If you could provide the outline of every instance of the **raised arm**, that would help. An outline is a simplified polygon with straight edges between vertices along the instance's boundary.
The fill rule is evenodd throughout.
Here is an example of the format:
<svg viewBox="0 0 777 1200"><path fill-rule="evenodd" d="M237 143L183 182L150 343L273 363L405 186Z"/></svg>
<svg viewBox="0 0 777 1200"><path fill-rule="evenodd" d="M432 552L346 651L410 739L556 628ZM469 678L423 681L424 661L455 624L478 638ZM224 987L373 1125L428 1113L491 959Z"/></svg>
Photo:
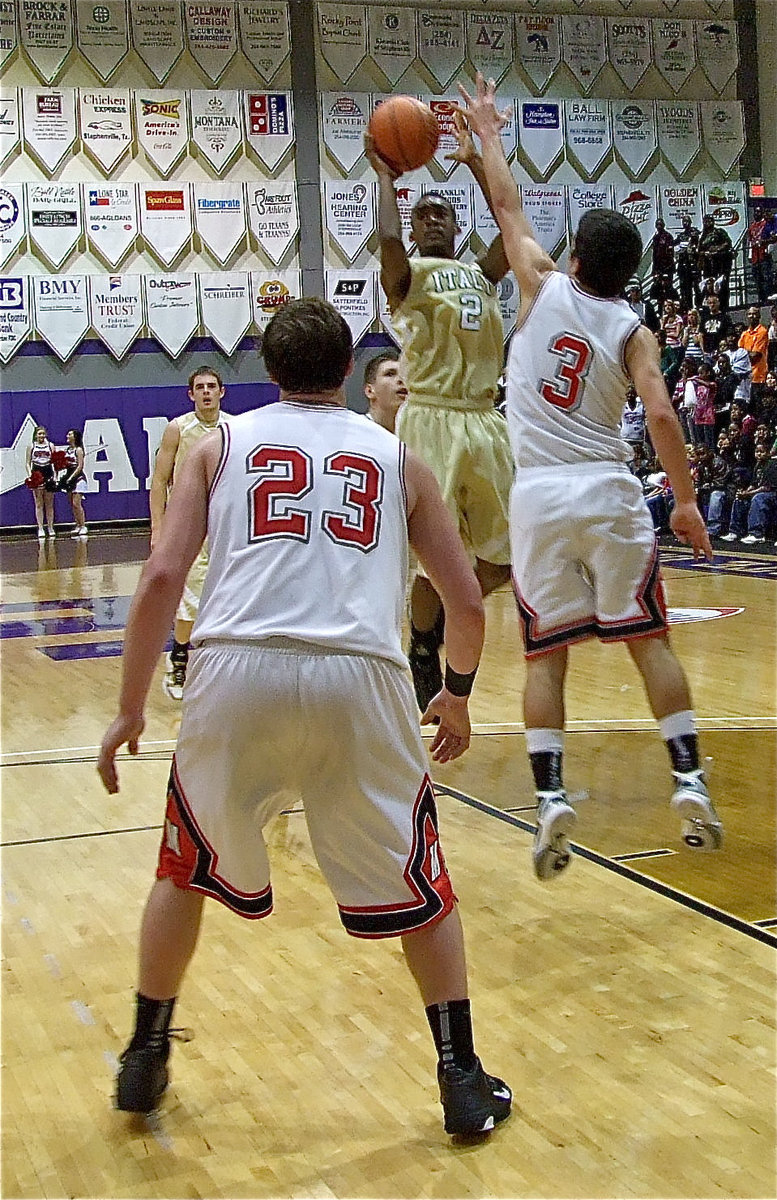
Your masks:
<svg viewBox="0 0 777 1200"><path fill-rule="evenodd" d="M695 558L703 555L711 561L712 551L705 524L697 505L694 485L690 473L681 426L674 412L660 367L658 348L655 337L643 325L631 336L626 349L626 363L629 374L644 405L649 433L659 459L670 480L676 504L670 518L670 525L680 541L692 546Z"/></svg>
<svg viewBox="0 0 777 1200"><path fill-rule="evenodd" d="M371 134L365 134L364 141L366 155L377 175L379 191L378 206L378 230L381 264L381 283L392 311L404 300L410 287L411 273L408 255L404 244L401 220L394 185L399 174L378 155Z"/></svg>
<svg viewBox="0 0 777 1200"><path fill-rule="evenodd" d="M460 110L455 110L453 119L458 144L456 150L446 155L446 159L464 164L469 168L485 199L492 216L496 219L482 158L476 147L464 113ZM501 231L477 262L488 279L496 285L510 269L504 249Z"/></svg>
<svg viewBox="0 0 777 1200"><path fill-rule="evenodd" d="M491 207L501 231L507 260L515 275L521 291L521 308L524 312L533 299L545 275L556 268L555 264L536 239L533 228L523 212L518 187L505 158L500 131L508 120L507 115L498 112L495 103L495 86L492 79L487 85L478 71L476 95L473 99L461 84L459 90L466 105L466 115L469 126L480 137L483 167L490 194Z"/></svg>
<svg viewBox="0 0 777 1200"><path fill-rule="evenodd" d="M168 492L172 480L176 456L180 440L180 433L176 421L170 421L165 430L156 457L149 493L149 502L151 522L151 548L153 549L159 537L168 499Z"/></svg>

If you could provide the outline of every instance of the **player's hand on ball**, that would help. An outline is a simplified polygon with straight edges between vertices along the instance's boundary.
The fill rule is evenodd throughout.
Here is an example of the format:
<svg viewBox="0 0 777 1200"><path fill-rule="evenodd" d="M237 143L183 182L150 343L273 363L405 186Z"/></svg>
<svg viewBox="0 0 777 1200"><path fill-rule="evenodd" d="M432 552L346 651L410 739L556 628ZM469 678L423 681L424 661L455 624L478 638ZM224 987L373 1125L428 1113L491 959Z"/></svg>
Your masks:
<svg viewBox="0 0 777 1200"><path fill-rule="evenodd" d="M400 177L401 173L387 163L380 156L376 150L374 140L371 134L365 131L364 138L365 153L368 161L378 175L386 175L393 181Z"/></svg>

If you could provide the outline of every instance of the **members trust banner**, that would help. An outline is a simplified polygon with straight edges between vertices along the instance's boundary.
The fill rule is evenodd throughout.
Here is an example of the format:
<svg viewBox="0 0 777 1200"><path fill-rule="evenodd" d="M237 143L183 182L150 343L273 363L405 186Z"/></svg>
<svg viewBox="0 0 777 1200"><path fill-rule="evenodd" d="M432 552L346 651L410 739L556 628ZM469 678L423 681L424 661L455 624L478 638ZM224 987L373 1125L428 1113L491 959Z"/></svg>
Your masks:
<svg viewBox="0 0 777 1200"><path fill-rule="evenodd" d="M37 161L48 175L53 175L66 156L73 150L77 135L76 120L76 90L72 88L22 88L22 105L25 148Z"/></svg>
<svg viewBox="0 0 777 1200"><path fill-rule="evenodd" d="M183 14L180 0L131 0L129 7L133 48L158 82L163 84L184 50Z"/></svg>
<svg viewBox="0 0 777 1200"><path fill-rule="evenodd" d="M367 11L363 6L319 3L317 9L319 44L322 56L334 73L337 79L345 84L362 62L367 54Z"/></svg>
<svg viewBox="0 0 777 1200"><path fill-rule="evenodd" d="M290 33L288 5L284 2L269 3L265 0L238 0L238 23L240 40L243 53L251 65L268 85L290 56Z"/></svg>
<svg viewBox="0 0 777 1200"><path fill-rule="evenodd" d="M110 275L89 275L88 280L89 302L92 328L99 338L108 348L115 359L120 361L140 334L144 324L144 312L142 279L141 275L114 274Z"/></svg>
<svg viewBox="0 0 777 1200"><path fill-rule="evenodd" d="M416 57L417 38L415 9L370 5L368 12L368 47L370 57L383 74L392 87L396 85Z"/></svg>
<svg viewBox="0 0 777 1200"><path fill-rule="evenodd" d="M105 174L109 174L132 145L131 102L129 89L103 89L81 88L78 94L79 119L82 144L87 154L95 161Z"/></svg>

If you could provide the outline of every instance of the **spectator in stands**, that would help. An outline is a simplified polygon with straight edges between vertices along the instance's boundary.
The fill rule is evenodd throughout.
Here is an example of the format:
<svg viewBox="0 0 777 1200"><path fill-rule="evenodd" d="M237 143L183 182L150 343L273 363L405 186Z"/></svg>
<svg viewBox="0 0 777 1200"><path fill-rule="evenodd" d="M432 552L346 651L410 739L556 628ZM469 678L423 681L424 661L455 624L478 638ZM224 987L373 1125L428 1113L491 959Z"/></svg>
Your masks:
<svg viewBox="0 0 777 1200"><path fill-rule="evenodd" d="M733 483L735 465L728 437L724 434L718 439L717 452L713 458L711 469L711 481L709 503L707 514L707 526L710 537L720 537L722 533L728 530L731 510L736 489Z"/></svg>
<svg viewBox="0 0 777 1200"><path fill-rule="evenodd" d="M756 306L751 306L747 312L748 326L741 335L738 342L738 347L747 350L751 366L751 381L750 406L757 409L760 405L760 400L763 390L767 373L768 330L761 322L760 309Z"/></svg>
<svg viewBox="0 0 777 1200"><path fill-rule="evenodd" d="M768 372L761 397L760 410L758 414L759 420L763 421L771 428L777 428L777 373Z"/></svg>
<svg viewBox="0 0 777 1200"><path fill-rule="evenodd" d="M633 386L630 386L627 392L626 399L622 412L620 430L620 436L631 446L643 446L645 439L646 422L644 405Z"/></svg>
<svg viewBox="0 0 777 1200"><path fill-rule="evenodd" d="M738 379L732 370L730 357L725 353L720 353L715 360L715 378L717 386L716 397L716 438L724 427L728 425Z"/></svg>
<svg viewBox="0 0 777 1200"><path fill-rule="evenodd" d="M708 297L705 311L700 312L703 350L706 355L714 355L721 346L721 342L733 332L733 323L728 313L722 311L719 296L713 294Z"/></svg>
<svg viewBox="0 0 777 1200"><path fill-rule="evenodd" d="M654 333L660 328L660 320L653 305L649 299L642 300L642 286L639 280L632 280L626 290L626 297L632 310L647 327Z"/></svg>
<svg viewBox="0 0 777 1200"><path fill-rule="evenodd" d="M674 238L666 229L664 219L658 218L655 223L655 232L652 242L652 273L654 277L667 277L671 281L674 274Z"/></svg>
<svg viewBox="0 0 777 1200"><path fill-rule="evenodd" d="M774 281L773 262L770 250L771 244L777 240L777 225L774 213L768 213L761 205L754 209L753 220L747 228L747 239L749 256L758 302L761 306L766 303L774 289Z"/></svg>
<svg viewBox="0 0 777 1200"><path fill-rule="evenodd" d="M684 359L690 359L697 367L701 362L704 355L702 341L702 333L698 309L692 308L687 312L686 320L681 339L684 350Z"/></svg>
<svg viewBox="0 0 777 1200"><path fill-rule="evenodd" d="M727 355L731 363L732 369L737 381L734 394L734 398L744 413L750 399L751 375L751 365L748 352L743 348L738 346L739 335L733 334L721 341L720 350Z"/></svg>
<svg viewBox="0 0 777 1200"><path fill-rule="evenodd" d="M770 315L771 318L768 330L767 370L777 372L777 303L771 306Z"/></svg>
<svg viewBox="0 0 777 1200"><path fill-rule="evenodd" d="M659 313L663 313L664 305L667 299L669 299L679 302L679 294L672 284L672 276L668 274L654 276L650 289L650 298L654 301L656 308Z"/></svg>
<svg viewBox="0 0 777 1200"><path fill-rule="evenodd" d="M698 247L701 232L692 223L690 215L686 214L681 219L681 229L675 237L674 242L681 310L685 314L692 307L695 293L698 288L699 278Z"/></svg>
<svg viewBox="0 0 777 1200"><path fill-rule="evenodd" d="M681 365L678 378L672 393L672 404L680 422L686 444L693 444L693 417L696 401L696 393L693 385L694 367L692 361L684 362Z"/></svg>
<svg viewBox="0 0 777 1200"><path fill-rule="evenodd" d="M714 215L706 214L703 218L703 225L698 245L698 255L700 278L705 281L712 279L717 288L722 312L727 311L729 304L729 283L733 260L733 248L731 240L726 230L715 224Z"/></svg>
<svg viewBox="0 0 777 1200"><path fill-rule="evenodd" d="M695 446L705 446L712 450L715 444L715 408L716 384L712 367L707 361L703 361L699 367L697 374L689 379L695 394L694 406L692 412L692 426L693 442Z"/></svg>
<svg viewBox="0 0 777 1200"><path fill-rule="evenodd" d="M732 510L729 533L723 535L722 540L733 541L740 537L744 544L763 543L766 539L766 529L771 526L777 511L777 465L770 463L768 446L760 443L755 450L755 463L750 484L737 490Z"/></svg>
<svg viewBox="0 0 777 1200"><path fill-rule="evenodd" d="M713 485L715 452L713 446L699 445L696 452L697 456L696 461L694 480L696 493L697 504L706 521L709 507L711 493Z"/></svg>
<svg viewBox="0 0 777 1200"><path fill-rule="evenodd" d="M679 311L679 301L666 299L662 310L661 327L666 336L666 345L668 353L674 358L669 367L671 371L677 372L683 359L684 353L682 339L684 328L684 321Z"/></svg>

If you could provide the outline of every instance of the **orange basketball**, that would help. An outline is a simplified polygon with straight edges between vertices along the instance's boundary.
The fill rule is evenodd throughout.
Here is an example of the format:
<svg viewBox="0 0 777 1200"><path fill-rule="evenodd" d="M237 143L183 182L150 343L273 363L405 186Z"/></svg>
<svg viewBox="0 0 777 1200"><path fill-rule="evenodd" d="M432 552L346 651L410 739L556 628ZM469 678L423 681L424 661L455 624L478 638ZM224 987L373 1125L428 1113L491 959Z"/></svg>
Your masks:
<svg viewBox="0 0 777 1200"><path fill-rule="evenodd" d="M434 114L428 106L413 97L405 95L388 96L377 106L370 120L368 129L373 139L377 153L389 166L400 172L416 169L427 163L437 148L439 137L439 126Z"/></svg>

